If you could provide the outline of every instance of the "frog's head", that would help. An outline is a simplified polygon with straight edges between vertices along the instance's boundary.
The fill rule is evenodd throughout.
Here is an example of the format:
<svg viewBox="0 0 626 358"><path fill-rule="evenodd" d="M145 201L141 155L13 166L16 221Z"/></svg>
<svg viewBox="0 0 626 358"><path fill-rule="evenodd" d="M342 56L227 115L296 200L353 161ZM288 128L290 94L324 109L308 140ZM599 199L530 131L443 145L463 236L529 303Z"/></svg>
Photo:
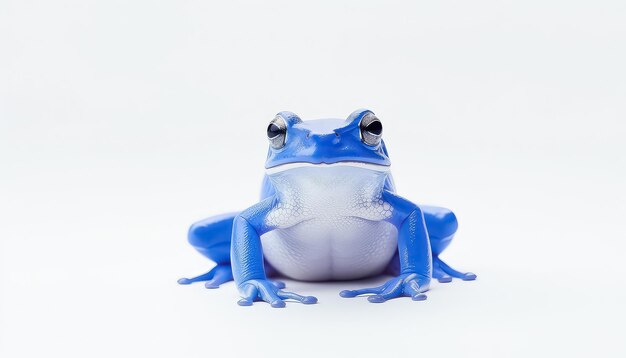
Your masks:
<svg viewBox="0 0 626 358"><path fill-rule="evenodd" d="M297 167L306 166L318 166L347 165L375 169L388 169L390 162L385 145L382 139L383 128L381 122L370 110L361 109L353 112L346 120L336 119L325 119L302 121L296 114L289 112L280 112L270 123L267 129L267 134L270 144L269 152L265 166L268 172L278 172Z"/></svg>

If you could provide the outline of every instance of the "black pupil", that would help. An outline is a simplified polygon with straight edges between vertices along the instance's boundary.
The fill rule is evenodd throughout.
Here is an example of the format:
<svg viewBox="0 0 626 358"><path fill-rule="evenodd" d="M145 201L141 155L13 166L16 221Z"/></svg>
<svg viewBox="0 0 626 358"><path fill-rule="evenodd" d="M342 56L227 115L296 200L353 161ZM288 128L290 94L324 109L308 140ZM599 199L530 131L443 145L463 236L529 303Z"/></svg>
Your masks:
<svg viewBox="0 0 626 358"><path fill-rule="evenodd" d="M370 133L376 135L380 135L382 132L382 125L380 121L374 121L372 122L366 126L365 130Z"/></svg>
<svg viewBox="0 0 626 358"><path fill-rule="evenodd" d="M275 124L274 123L270 123L267 129L267 135L270 139L282 134L284 134L284 130L280 128Z"/></svg>

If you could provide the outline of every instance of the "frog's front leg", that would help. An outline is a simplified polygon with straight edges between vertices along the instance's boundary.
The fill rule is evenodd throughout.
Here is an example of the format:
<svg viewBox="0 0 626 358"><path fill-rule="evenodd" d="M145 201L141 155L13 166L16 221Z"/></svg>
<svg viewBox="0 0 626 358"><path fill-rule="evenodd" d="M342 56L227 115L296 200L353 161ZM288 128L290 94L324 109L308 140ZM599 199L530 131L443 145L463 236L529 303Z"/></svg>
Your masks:
<svg viewBox="0 0 626 358"><path fill-rule="evenodd" d="M385 191L382 198L394 208L390 221L398 228L398 254L400 266L400 271L398 276L386 282L382 286L357 290L346 290L339 293L343 297L353 297L364 294L373 294L367 299L371 302L380 303L396 297L407 296L417 301L427 299L423 293L428 290L432 272L432 260L430 243L422 211L417 205L390 192Z"/></svg>
<svg viewBox="0 0 626 358"><path fill-rule="evenodd" d="M254 301L260 300L270 303L272 307L281 308L285 306L284 300L291 299L307 304L317 303L317 298L310 296L303 296L282 290L267 279L264 262L260 236L274 228L266 225L265 219L270 211L275 205L277 201L274 197L270 197L241 213L234 219L233 226L231 249L232 272L242 298L237 304L244 306L252 305Z"/></svg>

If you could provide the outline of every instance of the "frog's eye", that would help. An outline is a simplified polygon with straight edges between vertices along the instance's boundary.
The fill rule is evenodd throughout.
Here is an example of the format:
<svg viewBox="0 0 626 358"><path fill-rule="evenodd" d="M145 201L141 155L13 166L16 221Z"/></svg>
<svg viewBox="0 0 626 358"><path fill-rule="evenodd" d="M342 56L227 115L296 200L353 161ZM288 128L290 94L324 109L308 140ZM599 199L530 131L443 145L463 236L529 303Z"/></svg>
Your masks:
<svg viewBox="0 0 626 358"><path fill-rule="evenodd" d="M285 143L286 137L286 133L287 129L286 124L284 120L281 116L276 116L270 123L267 128L267 135L270 142L270 146L275 149L279 149L283 147Z"/></svg>
<svg viewBox="0 0 626 358"><path fill-rule="evenodd" d="M378 118L372 113L368 113L361 119L360 126L360 134L362 142L368 145L372 146L376 146L381 142L383 129L382 124Z"/></svg>

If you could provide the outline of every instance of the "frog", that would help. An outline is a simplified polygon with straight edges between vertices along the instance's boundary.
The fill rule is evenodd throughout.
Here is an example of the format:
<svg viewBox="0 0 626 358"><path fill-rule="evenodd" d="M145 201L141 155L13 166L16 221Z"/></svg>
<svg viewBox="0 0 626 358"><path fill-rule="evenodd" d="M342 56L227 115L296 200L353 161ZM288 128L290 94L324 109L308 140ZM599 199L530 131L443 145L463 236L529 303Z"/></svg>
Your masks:
<svg viewBox="0 0 626 358"><path fill-rule="evenodd" d="M279 112L269 123L266 132L269 145L259 202L242 211L213 216L192 224L188 232L188 242L200 253L216 264L211 270L196 277L179 279L178 283L184 285L204 281L206 288L213 289L234 280L240 295L238 305L249 306L256 302L266 302L275 308L286 307L286 300L315 305L317 298L285 290L285 282L276 279L282 277L300 281L313 282L358 280L383 275L392 276L380 286L341 291L339 295L345 299L365 295L370 303L381 303L398 297L408 297L415 301L425 300L433 278L445 284L456 278L467 281L476 280L476 274L454 269L439 257L453 240L458 228L457 218L451 210L439 206L419 205L399 195L390 170L391 162L384 140L382 121L369 109L357 109L345 119L318 119L304 121L293 112Z"/></svg>

